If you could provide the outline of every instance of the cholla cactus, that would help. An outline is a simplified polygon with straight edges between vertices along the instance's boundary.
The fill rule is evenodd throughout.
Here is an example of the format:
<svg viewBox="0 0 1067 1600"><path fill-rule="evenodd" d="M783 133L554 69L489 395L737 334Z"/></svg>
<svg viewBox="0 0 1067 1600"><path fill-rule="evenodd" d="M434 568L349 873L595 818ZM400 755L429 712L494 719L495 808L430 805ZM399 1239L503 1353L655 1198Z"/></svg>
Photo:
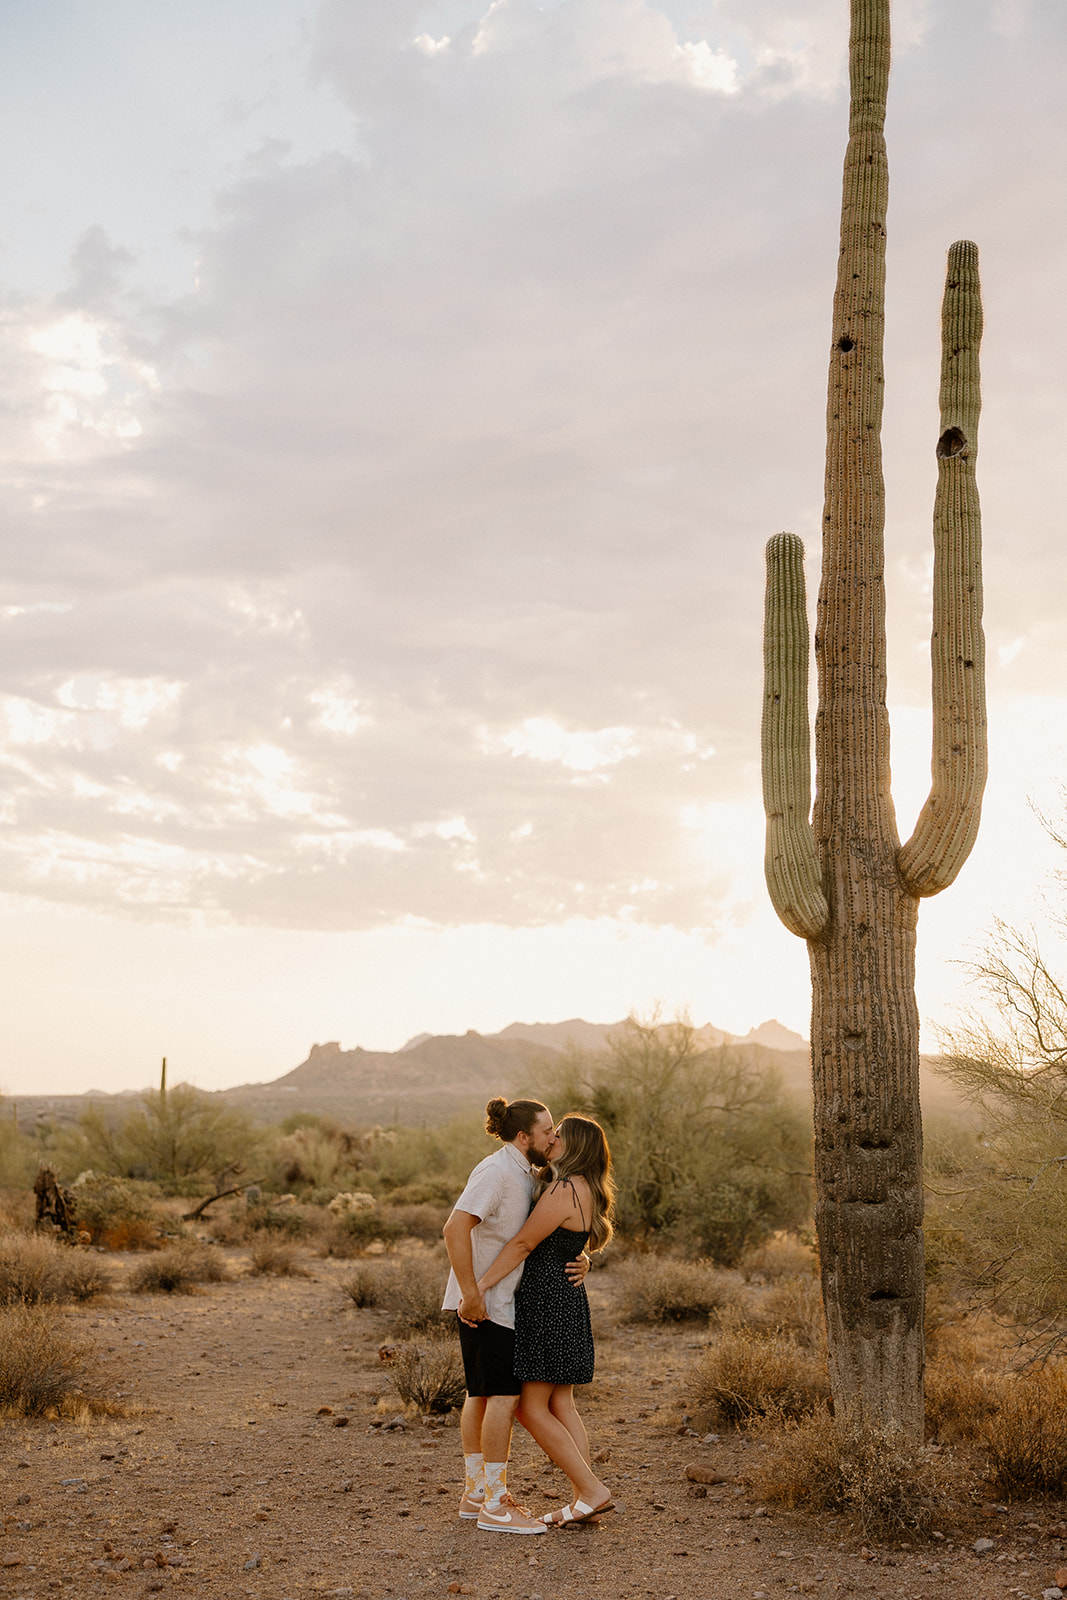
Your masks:
<svg viewBox="0 0 1067 1600"><path fill-rule="evenodd" d="M787 533L768 543L763 745L768 887L782 922L809 943L813 988L812 1041L815 1124L816 1213L835 1413L898 1426L910 1440L921 1443L924 1279L917 1013L913 973L918 900L951 884L976 838L986 768L979 508L975 478L979 405L978 351L982 322L975 245L965 241L950 248L942 320L941 419L934 529L932 788L912 837L900 847L890 789L883 552L884 498L880 448L887 166L883 130L889 63L889 0L851 0L850 134L844 169L841 239L830 364L822 574L815 645L820 690L816 726L816 799L811 822L807 700L808 657L802 545Z"/></svg>
<svg viewBox="0 0 1067 1600"><path fill-rule="evenodd" d="M326 1208L336 1218L345 1218L358 1212L375 1209L377 1203L373 1195L364 1191L337 1193Z"/></svg>

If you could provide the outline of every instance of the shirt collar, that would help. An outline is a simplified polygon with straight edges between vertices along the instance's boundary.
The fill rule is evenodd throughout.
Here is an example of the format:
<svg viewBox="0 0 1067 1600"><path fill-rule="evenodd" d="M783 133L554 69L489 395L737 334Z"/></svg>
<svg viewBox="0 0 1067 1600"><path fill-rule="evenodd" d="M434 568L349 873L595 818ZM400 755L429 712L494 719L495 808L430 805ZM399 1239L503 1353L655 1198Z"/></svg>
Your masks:
<svg viewBox="0 0 1067 1600"><path fill-rule="evenodd" d="M519 1165L525 1175L532 1176L532 1167L527 1158L520 1152L516 1148L513 1143L509 1142L503 1145L504 1152Z"/></svg>

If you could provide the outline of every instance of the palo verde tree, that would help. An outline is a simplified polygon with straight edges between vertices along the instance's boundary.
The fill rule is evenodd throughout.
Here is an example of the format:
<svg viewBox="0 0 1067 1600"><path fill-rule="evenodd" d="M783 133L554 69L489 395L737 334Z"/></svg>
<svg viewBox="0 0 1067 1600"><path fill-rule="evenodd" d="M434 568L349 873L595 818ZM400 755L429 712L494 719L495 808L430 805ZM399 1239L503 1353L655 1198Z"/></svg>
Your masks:
<svg viewBox="0 0 1067 1600"><path fill-rule="evenodd" d="M818 678L815 806L809 822L808 644L802 545L793 535L779 534L768 543L763 745L767 883L784 925L808 941L813 987L812 1039L817 1223L835 1413L900 1428L909 1441L922 1442L924 1276L917 1013L914 968L918 900L952 883L976 838L986 766L979 505L975 480L979 403L978 351L982 324L976 246L966 241L950 247L942 315L941 411L934 518L932 787L911 839L900 845L891 796L887 707L881 426L888 169L883 131L890 57L889 0L851 0L849 137L844 166L840 248L829 375L822 569L815 644Z"/></svg>

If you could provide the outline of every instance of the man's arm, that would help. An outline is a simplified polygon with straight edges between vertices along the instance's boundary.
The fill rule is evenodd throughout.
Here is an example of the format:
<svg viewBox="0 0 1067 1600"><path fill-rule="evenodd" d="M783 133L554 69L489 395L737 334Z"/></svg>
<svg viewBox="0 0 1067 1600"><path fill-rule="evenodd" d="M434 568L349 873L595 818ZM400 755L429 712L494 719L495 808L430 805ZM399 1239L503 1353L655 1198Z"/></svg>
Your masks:
<svg viewBox="0 0 1067 1600"><path fill-rule="evenodd" d="M482 1219L471 1213L454 1209L443 1227L443 1236L451 1266L456 1275L462 1297L458 1312L459 1318L470 1326L486 1319L486 1307L483 1293L479 1290L473 1266L472 1232Z"/></svg>

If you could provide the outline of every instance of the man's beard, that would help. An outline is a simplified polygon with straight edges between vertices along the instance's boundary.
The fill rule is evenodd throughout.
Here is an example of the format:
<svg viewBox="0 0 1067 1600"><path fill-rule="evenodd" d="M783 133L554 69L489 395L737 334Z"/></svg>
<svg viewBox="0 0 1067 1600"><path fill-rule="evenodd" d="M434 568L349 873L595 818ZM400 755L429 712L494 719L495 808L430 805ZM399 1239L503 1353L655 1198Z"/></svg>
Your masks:
<svg viewBox="0 0 1067 1600"><path fill-rule="evenodd" d="M539 1151L530 1147L527 1152L528 1159L531 1166L540 1170L546 1169L549 1165L549 1157L546 1151Z"/></svg>

